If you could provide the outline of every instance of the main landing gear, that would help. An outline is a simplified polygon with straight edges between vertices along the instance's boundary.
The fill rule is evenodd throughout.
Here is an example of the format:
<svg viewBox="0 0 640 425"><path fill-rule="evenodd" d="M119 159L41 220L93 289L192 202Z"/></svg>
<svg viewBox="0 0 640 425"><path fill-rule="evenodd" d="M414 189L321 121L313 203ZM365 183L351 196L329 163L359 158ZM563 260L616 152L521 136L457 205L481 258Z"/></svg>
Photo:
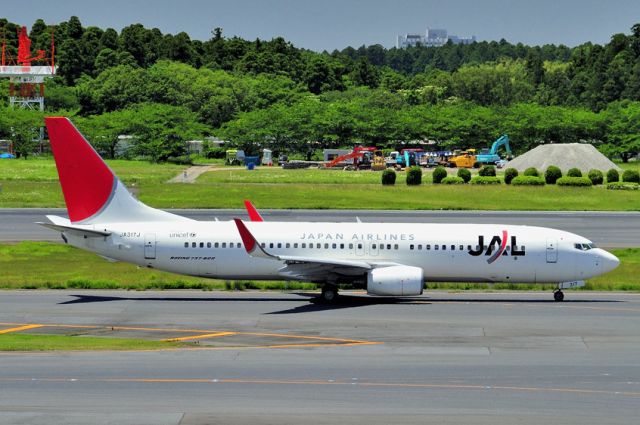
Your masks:
<svg viewBox="0 0 640 425"><path fill-rule="evenodd" d="M554 300L558 302L562 302L564 299L564 295L561 289L556 289L554 292Z"/></svg>
<svg viewBox="0 0 640 425"><path fill-rule="evenodd" d="M337 286L331 284L327 284L323 286L320 298L323 302L328 303L330 303L335 302L338 296L338 290Z"/></svg>

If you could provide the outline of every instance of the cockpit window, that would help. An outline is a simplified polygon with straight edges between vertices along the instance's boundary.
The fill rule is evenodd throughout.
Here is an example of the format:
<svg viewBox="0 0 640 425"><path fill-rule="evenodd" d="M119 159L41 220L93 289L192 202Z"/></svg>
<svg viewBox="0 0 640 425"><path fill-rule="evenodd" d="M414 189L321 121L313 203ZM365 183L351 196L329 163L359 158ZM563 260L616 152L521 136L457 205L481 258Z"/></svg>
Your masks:
<svg viewBox="0 0 640 425"><path fill-rule="evenodd" d="M578 243L574 244L574 247L579 250L586 251L591 249L596 248L595 244L591 243L587 244Z"/></svg>

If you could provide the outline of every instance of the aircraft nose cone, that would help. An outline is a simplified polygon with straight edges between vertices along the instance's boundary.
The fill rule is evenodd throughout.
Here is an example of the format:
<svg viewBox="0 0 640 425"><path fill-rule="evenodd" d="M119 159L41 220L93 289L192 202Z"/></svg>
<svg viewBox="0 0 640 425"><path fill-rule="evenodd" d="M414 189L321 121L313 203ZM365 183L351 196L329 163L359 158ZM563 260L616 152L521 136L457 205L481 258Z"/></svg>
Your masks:
<svg viewBox="0 0 640 425"><path fill-rule="evenodd" d="M614 255L606 251L602 250L601 255L602 269L603 273L605 273L614 270L620 263L619 259Z"/></svg>

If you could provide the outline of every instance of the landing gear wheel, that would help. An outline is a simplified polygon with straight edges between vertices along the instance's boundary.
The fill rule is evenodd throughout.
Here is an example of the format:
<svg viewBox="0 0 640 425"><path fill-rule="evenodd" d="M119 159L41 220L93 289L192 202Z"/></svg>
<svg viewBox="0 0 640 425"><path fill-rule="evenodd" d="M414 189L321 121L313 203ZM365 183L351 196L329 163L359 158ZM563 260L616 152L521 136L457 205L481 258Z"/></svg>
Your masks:
<svg viewBox="0 0 640 425"><path fill-rule="evenodd" d="M560 302L564 300L564 295L562 291L560 290L558 290L554 292L554 300L558 302Z"/></svg>
<svg viewBox="0 0 640 425"><path fill-rule="evenodd" d="M323 302L330 303L334 302L337 299L338 295L338 291L336 287L334 286L324 286L322 289L321 295L321 299Z"/></svg>

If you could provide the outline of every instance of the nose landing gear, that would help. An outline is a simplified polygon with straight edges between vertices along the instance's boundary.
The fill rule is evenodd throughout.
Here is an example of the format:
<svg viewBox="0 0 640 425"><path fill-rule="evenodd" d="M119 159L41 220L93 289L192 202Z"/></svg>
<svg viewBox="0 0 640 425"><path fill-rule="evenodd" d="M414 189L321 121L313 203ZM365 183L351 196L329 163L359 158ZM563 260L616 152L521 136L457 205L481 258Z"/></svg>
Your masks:
<svg viewBox="0 0 640 425"><path fill-rule="evenodd" d="M564 299L564 295L561 289L558 289L554 291L554 300L558 302L562 302Z"/></svg>

